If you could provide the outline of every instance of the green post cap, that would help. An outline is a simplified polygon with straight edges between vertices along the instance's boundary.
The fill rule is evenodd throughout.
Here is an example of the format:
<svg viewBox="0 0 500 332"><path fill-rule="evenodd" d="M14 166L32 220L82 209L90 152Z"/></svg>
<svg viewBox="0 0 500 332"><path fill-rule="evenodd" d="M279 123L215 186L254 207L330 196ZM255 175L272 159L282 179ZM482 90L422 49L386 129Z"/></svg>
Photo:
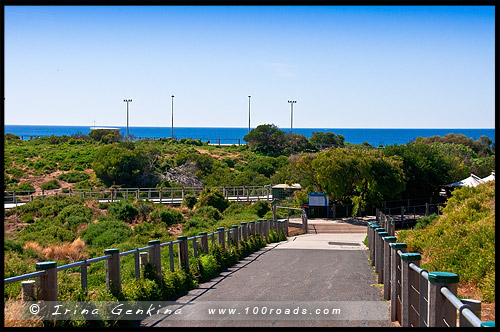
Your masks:
<svg viewBox="0 0 500 332"><path fill-rule="evenodd" d="M233 230L234 228L238 228L240 226L236 225L232 225Z"/></svg>
<svg viewBox="0 0 500 332"><path fill-rule="evenodd" d="M459 282L459 277L457 274L448 272L429 272L428 277L429 282L448 284L457 283Z"/></svg>
<svg viewBox="0 0 500 332"><path fill-rule="evenodd" d="M375 231L378 233L379 232L385 232L386 230L384 228L380 227L376 228L375 227Z"/></svg>
<svg viewBox="0 0 500 332"><path fill-rule="evenodd" d="M179 236L178 235L177 240L182 240L180 241L187 240L187 236Z"/></svg>
<svg viewBox="0 0 500 332"><path fill-rule="evenodd" d="M382 237L389 235L389 233L385 231L381 232L378 232L378 234L381 238Z"/></svg>
<svg viewBox="0 0 500 332"><path fill-rule="evenodd" d="M255 224L255 221L250 221L249 223L251 224Z"/></svg>
<svg viewBox="0 0 500 332"><path fill-rule="evenodd" d="M161 241L159 240L150 240L152 241L148 241L148 245L156 245L161 243Z"/></svg>
<svg viewBox="0 0 500 332"><path fill-rule="evenodd" d="M256 221L267 221L267 219L259 219Z"/></svg>
<svg viewBox="0 0 500 332"><path fill-rule="evenodd" d="M385 241L391 243L391 242L395 242L397 240L396 236L386 236L382 238Z"/></svg>
<svg viewBox="0 0 500 332"><path fill-rule="evenodd" d="M222 231L226 228L222 227L219 227L218 226L217 231Z"/></svg>
<svg viewBox="0 0 500 332"><path fill-rule="evenodd" d="M417 261L421 260L421 255L418 253L404 253L401 255L401 259L404 261Z"/></svg>
<svg viewBox="0 0 500 332"><path fill-rule="evenodd" d="M247 224L246 222L241 222L240 224L243 226Z"/></svg>
<svg viewBox="0 0 500 332"><path fill-rule="evenodd" d="M396 249L400 249L407 248L407 244L405 243L390 243L391 248Z"/></svg>
<svg viewBox="0 0 500 332"><path fill-rule="evenodd" d="M35 265L37 271L42 270L46 270L54 268L56 268L57 264L57 262L53 261L48 261L46 262L40 262Z"/></svg>
<svg viewBox="0 0 500 332"><path fill-rule="evenodd" d="M375 229L376 228L380 227L379 226L379 225L375 223L371 223L370 227Z"/></svg>
<svg viewBox="0 0 500 332"><path fill-rule="evenodd" d="M495 321L485 321L487 322L482 322L481 325L481 327L495 327Z"/></svg>
<svg viewBox="0 0 500 332"><path fill-rule="evenodd" d="M117 254L119 253L119 249L105 249L104 252L105 255L110 255L108 254L114 255L112 254Z"/></svg>
<svg viewBox="0 0 500 332"><path fill-rule="evenodd" d="M209 233L205 232L200 232L199 235L206 235Z"/></svg>

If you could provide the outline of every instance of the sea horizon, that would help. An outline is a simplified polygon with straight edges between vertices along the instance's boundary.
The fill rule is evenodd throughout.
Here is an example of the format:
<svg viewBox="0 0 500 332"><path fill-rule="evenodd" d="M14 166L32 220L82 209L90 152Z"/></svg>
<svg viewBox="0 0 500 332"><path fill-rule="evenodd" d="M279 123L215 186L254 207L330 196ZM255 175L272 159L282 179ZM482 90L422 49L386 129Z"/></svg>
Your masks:
<svg viewBox="0 0 500 332"><path fill-rule="evenodd" d="M495 141L495 128L309 128L293 127L293 133L305 135L309 139L313 132L332 132L338 135L343 135L346 143L359 144L366 142L374 146L381 146L396 144L405 144L419 137L440 136L451 133L456 134L462 134L475 140L484 135ZM245 144L243 138L248 132L248 127L180 127L174 127L174 135L175 139L185 138L198 139L212 143L231 144ZM25 140L33 136L49 136L53 134L56 136L80 134L87 135L92 127L105 127L120 128L121 135L126 136L126 126L100 125L91 126L71 125L9 125L5 124L3 133L9 133L20 136ZM137 139L144 138L155 139L171 137L171 127L137 126L129 126L129 134ZM291 128L279 128L288 134Z"/></svg>

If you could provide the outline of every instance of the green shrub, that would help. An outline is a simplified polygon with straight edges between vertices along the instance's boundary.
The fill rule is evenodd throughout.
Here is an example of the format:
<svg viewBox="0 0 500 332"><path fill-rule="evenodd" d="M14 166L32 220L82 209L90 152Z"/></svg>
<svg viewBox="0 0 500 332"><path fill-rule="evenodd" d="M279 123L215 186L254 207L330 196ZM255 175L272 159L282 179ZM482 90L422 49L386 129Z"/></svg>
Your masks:
<svg viewBox="0 0 500 332"><path fill-rule="evenodd" d="M108 209L109 207L109 203L105 202L100 202L98 205L98 209Z"/></svg>
<svg viewBox="0 0 500 332"><path fill-rule="evenodd" d="M431 215L421 218L417 219L417 221L413 229L416 230L422 229L426 227L440 217L436 214L431 214Z"/></svg>
<svg viewBox="0 0 500 332"><path fill-rule="evenodd" d="M217 209L222 212L227 208L229 204L228 200L224 198L223 194L215 188L205 188L200 194L198 200L197 207L211 206Z"/></svg>
<svg viewBox="0 0 500 332"><path fill-rule="evenodd" d="M50 180L42 184L41 184L40 188L43 190L50 190L60 188L60 186L59 182L55 179L51 180Z"/></svg>
<svg viewBox="0 0 500 332"><path fill-rule="evenodd" d="M190 208L188 209L193 209L193 208L197 202L197 197L192 194L186 194L184 197L181 205Z"/></svg>
<svg viewBox="0 0 500 332"><path fill-rule="evenodd" d="M194 216L204 218L202 219L209 220L220 220L222 219L222 215L219 211L219 210L212 206L203 206L195 210L194 215Z"/></svg>
<svg viewBox="0 0 500 332"><path fill-rule="evenodd" d="M66 218L66 220L65 227L73 232L75 232L80 225L84 224L89 223L90 220L84 217L80 216L70 216Z"/></svg>
<svg viewBox="0 0 500 332"><path fill-rule="evenodd" d="M111 203L108 213L115 218L119 220L130 222L137 216L139 212L135 205L130 202L126 200L121 200L116 202Z"/></svg>
<svg viewBox="0 0 500 332"><path fill-rule="evenodd" d="M27 223L32 223L36 220L34 220L34 216L30 213L29 213L22 215L21 220L22 222Z"/></svg>
<svg viewBox="0 0 500 332"><path fill-rule="evenodd" d="M81 171L70 171L72 172L65 173L58 176L58 179L71 183L74 183L86 180L87 180L91 177L86 173Z"/></svg>
<svg viewBox="0 0 500 332"><path fill-rule="evenodd" d="M35 190L35 189L31 183L32 182L26 181L17 186L14 190L17 191L21 191L34 192Z"/></svg>
<svg viewBox="0 0 500 332"><path fill-rule="evenodd" d="M230 202L228 208L224 210L224 216L231 216L242 212L245 211L246 207L244 204L236 202Z"/></svg>
<svg viewBox="0 0 500 332"><path fill-rule="evenodd" d="M23 253L23 248L21 244L16 241L9 239L4 239L4 250L5 252L12 251L21 254Z"/></svg>
<svg viewBox="0 0 500 332"><path fill-rule="evenodd" d="M24 242L33 241L43 246L60 243L67 242L72 242L75 238L74 233L66 229L58 222L51 220L47 218L42 218L37 220L32 224L29 225L19 232L18 236L20 241Z"/></svg>
<svg viewBox="0 0 500 332"><path fill-rule="evenodd" d="M97 248L105 248L110 246L114 244L118 244L123 242L127 240L132 234L131 230L124 222L116 220L103 220L96 223L92 223L85 229L80 233L81 238L84 240L87 245Z"/></svg>
<svg viewBox="0 0 500 332"><path fill-rule="evenodd" d="M184 220L181 213L179 211L169 208L165 208L163 209L155 210L154 212L150 214L150 218L154 221L156 222L160 222L164 223L168 226L175 224L181 223Z"/></svg>
<svg viewBox="0 0 500 332"><path fill-rule="evenodd" d="M54 220L58 221L63 224L66 222L68 218L73 217L81 217L88 221L85 222L89 222L92 216L93 212L92 208L86 206L78 205L69 205L65 207L57 214L57 216Z"/></svg>
<svg viewBox="0 0 500 332"><path fill-rule="evenodd" d="M256 202L251 205L251 210L255 212L260 218L263 218L267 212L271 210L270 205L267 201L265 201L261 200Z"/></svg>
<svg viewBox="0 0 500 332"><path fill-rule="evenodd" d="M141 199L142 200L137 200L136 205L138 212L139 217L144 221L151 211L152 209L149 203L148 203Z"/></svg>

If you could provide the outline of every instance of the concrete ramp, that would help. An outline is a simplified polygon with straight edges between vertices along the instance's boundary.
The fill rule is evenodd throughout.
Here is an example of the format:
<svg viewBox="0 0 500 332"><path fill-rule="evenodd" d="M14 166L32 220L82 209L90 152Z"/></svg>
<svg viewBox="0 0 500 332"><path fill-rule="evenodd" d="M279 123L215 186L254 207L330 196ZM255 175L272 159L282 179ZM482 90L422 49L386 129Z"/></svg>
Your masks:
<svg viewBox="0 0 500 332"><path fill-rule="evenodd" d="M308 222L308 231L310 234L333 233L367 233L367 219L346 219L337 219L333 220L325 219L310 219Z"/></svg>

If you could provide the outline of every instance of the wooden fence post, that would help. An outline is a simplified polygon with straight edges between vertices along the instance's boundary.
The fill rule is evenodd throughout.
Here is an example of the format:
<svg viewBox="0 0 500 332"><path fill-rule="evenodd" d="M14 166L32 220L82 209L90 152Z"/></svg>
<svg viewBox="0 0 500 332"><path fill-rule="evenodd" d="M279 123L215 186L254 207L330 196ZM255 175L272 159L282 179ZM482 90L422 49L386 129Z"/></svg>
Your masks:
<svg viewBox="0 0 500 332"><path fill-rule="evenodd" d="M376 227L378 228L375 228L374 239L374 263L375 271L378 275L380 266L379 261L380 260L379 255L380 250L379 247L380 246L379 242L380 238L378 237L378 233L381 232L385 232L384 228L380 227Z"/></svg>
<svg viewBox="0 0 500 332"><path fill-rule="evenodd" d="M119 249L105 249L104 252L105 255L111 255L111 257L106 260L106 290L111 292L113 295L117 295L121 290L120 265Z"/></svg>
<svg viewBox="0 0 500 332"><path fill-rule="evenodd" d="M80 268L81 272L81 285L83 290L86 290L88 285L87 278L87 262L85 258Z"/></svg>
<svg viewBox="0 0 500 332"><path fill-rule="evenodd" d="M248 223L244 222L239 223L241 224L241 228L242 240L247 241L248 239L248 229L247 224Z"/></svg>
<svg viewBox="0 0 500 332"><path fill-rule="evenodd" d="M217 227L218 236L217 234L218 240L218 244L222 246L223 249L225 247L224 230L225 230L224 227L219 227L218 229Z"/></svg>
<svg viewBox="0 0 500 332"><path fill-rule="evenodd" d="M206 232L200 232L199 235L203 237L200 238L201 246L201 247L204 253L207 254L209 253L208 235L208 233Z"/></svg>
<svg viewBox="0 0 500 332"><path fill-rule="evenodd" d="M22 297L23 301L35 301L35 280L26 280L28 281L23 281L21 282L22 292Z"/></svg>
<svg viewBox="0 0 500 332"><path fill-rule="evenodd" d="M307 234L308 232L308 220L307 215L304 208L302 208L301 215L302 222L303 232Z"/></svg>
<svg viewBox="0 0 500 332"><path fill-rule="evenodd" d="M378 236L377 243L378 244L377 251L377 256L378 260L377 262L378 268L377 283L379 284L383 283L384 267L384 244L383 237L388 236L388 232L382 231L384 232L378 232Z"/></svg>
<svg viewBox="0 0 500 332"><path fill-rule="evenodd" d="M383 276L384 292L384 299L389 300L391 297L390 293L391 287L390 288L391 270L391 254L390 243L394 243L396 241L396 237L394 236L385 236L384 238L383 236L384 244L384 272Z"/></svg>
<svg viewBox="0 0 500 332"><path fill-rule="evenodd" d="M178 249L179 267L183 269L188 272L189 272L189 262L188 247L188 243L187 236L179 236L178 235L177 240L182 241L178 243Z"/></svg>
<svg viewBox="0 0 500 332"><path fill-rule="evenodd" d="M236 225L232 225L232 238L234 242L235 247L238 248L239 237L238 236L238 231L239 227Z"/></svg>
<svg viewBox="0 0 500 332"><path fill-rule="evenodd" d="M441 287L447 287L450 291L450 292L456 296L457 292L457 287L459 280L459 278L457 274L446 272L429 272L428 276L429 280L428 299L428 327L456 327L456 320L457 318L456 309L444 296L441 292Z"/></svg>
<svg viewBox="0 0 500 332"><path fill-rule="evenodd" d="M48 301L57 301L57 289L57 263L54 261L44 262L36 263L36 271L48 271L45 275L37 277L36 280L38 290L37 293L37 300Z"/></svg>
<svg viewBox="0 0 500 332"><path fill-rule="evenodd" d="M249 224L249 231L250 235L254 235L255 237L255 221L250 221Z"/></svg>
<svg viewBox="0 0 500 332"><path fill-rule="evenodd" d="M391 251L391 311L390 309L391 317L391 321L396 321L401 319L401 260L397 252L399 250L405 254L407 246L406 243L390 243Z"/></svg>
<svg viewBox="0 0 500 332"><path fill-rule="evenodd" d="M413 263L418 266L422 256L418 253L405 253L401 255L402 277L401 290L402 288L401 295L402 319L401 327L418 327L419 323L418 318L412 307L417 311L419 307L419 296L415 295L414 287L418 292L419 286L419 275L409 267L410 263Z"/></svg>
<svg viewBox="0 0 500 332"><path fill-rule="evenodd" d="M273 220L276 220L276 206L274 205L272 205L272 216Z"/></svg>
<svg viewBox="0 0 500 332"><path fill-rule="evenodd" d="M148 246L154 246L150 248L149 249L149 259L150 263L158 276L161 277L161 255L160 240L151 240L153 241L148 241Z"/></svg>
<svg viewBox="0 0 500 332"><path fill-rule="evenodd" d="M140 266L141 268L145 266L147 263L148 265L148 253L146 252L141 252L140 255Z"/></svg>

